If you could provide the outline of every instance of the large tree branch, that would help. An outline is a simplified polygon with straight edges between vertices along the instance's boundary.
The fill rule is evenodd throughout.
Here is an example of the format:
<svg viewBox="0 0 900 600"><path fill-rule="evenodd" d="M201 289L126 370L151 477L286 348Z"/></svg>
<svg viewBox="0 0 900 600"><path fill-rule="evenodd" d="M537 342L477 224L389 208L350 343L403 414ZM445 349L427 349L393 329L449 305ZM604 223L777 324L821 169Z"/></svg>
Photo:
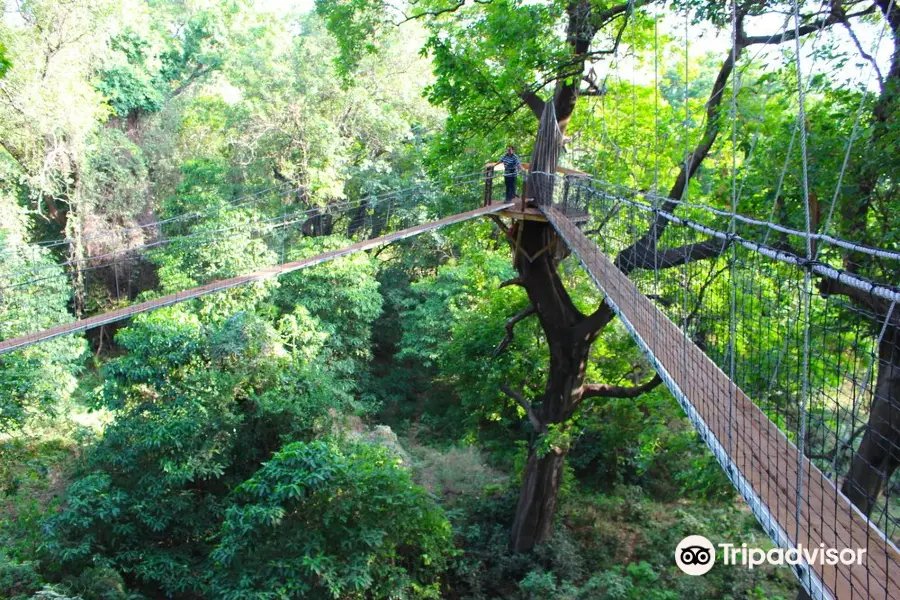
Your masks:
<svg viewBox="0 0 900 600"><path fill-rule="evenodd" d="M524 90L517 92L517 96L522 100L522 105L528 105L537 119L540 120L545 104L538 94L540 92L549 85L562 79L580 76L584 68L584 62L580 61L576 58L564 63L555 64L550 69L550 73L545 79L534 83ZM520 105L516 110L522 106Z"/></svg>
<svg viewBox="0 0 900 600"><path fill-rule="evenodd" d="M495 358L504 351L513 340L514 334L514 328L517 323L536 313L536 308L532 305L529 306L510 318L505 325L506 332L504 337L492 353L492 357Z"/></svg>
<svg viewBox="0 0 900 600"><path fill-rule="evenodd" d="M502 289L502 288L514 285L519 286L524 286L521 276L518 276L511 279L505 281L501 283L498 287L498 289Z"/></svg>
<svg viewBox="0 0 900 600"><path fill-rule="evenodd" d="M512 389L508 385L504 384L500 387L504 393L515 401L524 409L529 421L536 432L541 433L545 433L547 429L545 425L538 419L530 403L526 400L522 394Z"/></svg>
<svg viewBox="0 0 900 600"><path fill-rule="evenodd" d="M527 105L534 115L540 120L545 104L543 100L539 97L535 91L527 90L529 91L520 92L518 95L525 105Z"/></svg>
<svg viewBox="0 0 900 600"><path fill-rule="evenodd" d="M674 212L683 196L689 182L702 162L708 155L720 129L720 108L725 89L735 65L735 61L740 57L743 47L738 43L735 48L729 51L721 66L710 93L706 106L706 123L703 135L698 144L686 158L661 210L669 213ZM630 246L620 252L615 261L617 267L627 274L636 268L639 257L650 255L656 252L657 244L669 221L659 213L654 219L647 232ZM738 21L738 39L741 35L741 17Z"/></svg>
<svg viewBox="0 0 900 600"><path fill-rule="evenodd" d="M597 29L600 29L617 17L628 12L630 3L625 3L616 5L595 14L592 20L597 23ZM632 10L648 4L650 0L634 0Z"/></svg>
<svg viewBox="0 0 900 600"><path fill-rule="evenodd" d="M585 318L578 326L576 332L576 336L580 336L585 337L594 335L605 327L609 323L613 320L615 314L610 305L605 300L596 310Z"/></svg>
<svg viewBox="0 0 900 600"><path fill-rule="evenodd" d="M218 64L212 64L210 65L198 65L193 71L179 86L169 93L168 98L172 99L178 96L185 91L196 81L207 75L218 67Z"/></svg>
<svg viewBox="0 0 900 600"><path fill-rule="evenodd" d="M782 32L770 35L745 36L741 31L738 39L738 44L743 47L761 44L778 44L814 33L820 30L845 21L849 19L870 14L875 11L875 5L849 15L845 15L836 4L834 9L828 16L810 22L800 26L796 29L788 27Z"/></svg>
<svg viewBox="0 0 900 600"><path fill-rule="evenodd" d="M818 284L819 294L826 295L841 295L850 299L871 311L880 320L885 318L890 310L891 303L886 299L833 278L823 278ZM900 311L895 310L891 321L896 321L900 320Z"/></svg>
<svg viewBox="0 0 900 600"><path fill-rule="evenodd" d="M618 386L603 384L585 384L583 387L582 399L595 398L599 397L604 398L634 398L655 388L663 382L657 373L651 380L643 384L634 386Z"/></svg>
<svg viewBox="0 0 900 600"><path fill-rule="evenodd" d="M719 257L729 246L731 242L712 236L705 240L659 251L646 247L637 248L632 258L631 269L662 270L702 260Z"/></svg>

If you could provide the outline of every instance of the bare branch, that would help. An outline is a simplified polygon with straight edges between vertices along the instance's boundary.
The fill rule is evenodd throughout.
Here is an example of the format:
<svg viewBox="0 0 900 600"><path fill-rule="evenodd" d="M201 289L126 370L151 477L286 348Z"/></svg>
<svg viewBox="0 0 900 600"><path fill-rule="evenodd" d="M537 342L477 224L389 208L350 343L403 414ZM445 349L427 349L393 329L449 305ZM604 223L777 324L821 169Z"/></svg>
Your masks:
<svg viewBox="0 0 900 600"><path fill-rule="evenodd" d="M542 433L546 433L547 429L540 421L535 414L531 405L524 397L522 394L512 389L508 385L503 384L500 389L508 396L518 403L525 411L530 423L536 432Z"/></svg>
<svg viewBox="0 0 900 600"><path fill-rule="evenodd" d="M739 47L760 44L778 44L793 40L800 37L814 33L820 30L842 22L848 19L870 14L875 11L875 4L865 9L851 15L844 15L838 10L834 10L826 17L813 21L801 26L795 30L789 28L782 32L770 35L745 36L743 32L739 32L738 43Z"/></svg>
<svg viewBox="0 0 900 600"><path fill-rule="evenodd" d="M880 88L883 88L884 82L884 77L875 59L868 53L864 49L852 28L848 18L842 19L842 23L856 47L862 58L871 64L878 78Z"/></svg>
<svg viewBox="0 0 900 600"><path fill-rule="evenodd" d="M582 399L601 397L602 398L634 398L651 390L660 385L663 382L658 374L649 381L643 384L634 386L618 386L603 384L585 384L583 387Z"/></svg>
<svg viewBox="0 0 900 600"><path fill-rule="evenodd" d="M521 277L517 277L510 279L503 282L498 286L498 289L502 289L502 288L514 285L520 286L524 285L523 281Z"/></svg>
<svg viewBox="0 0 900 600"><path fill-rule="evenodd" d="M408 16L406 14L403 20L394 23L395 26L399 26L413 20L428 17L436 17L444 14L456 12L456 11L464 6L466 2L465 0L459 0L453 5L442 9L431 11L424 11ZM477 3L487 4L490 2L475 0Z"/></svg>
<svg viewBox="0 0 900 600"><path fill-rule="evenodd" d="M536 313L536 308L532 305L529 306L510 318L505 325L506 333L503 339L494 350L492 354L492 358L495 358L503 352L513 340L514 334L514 328L517 323Z"/></svg>
<svg viewBox="0 0 900 600"><path fill-rule="evenodd" d="M660 251L653 251L645 247L637 249L632 260L631 269L662 270L698 261L720 256L730 246L730 242L713 236L702 241Z"/></svg>

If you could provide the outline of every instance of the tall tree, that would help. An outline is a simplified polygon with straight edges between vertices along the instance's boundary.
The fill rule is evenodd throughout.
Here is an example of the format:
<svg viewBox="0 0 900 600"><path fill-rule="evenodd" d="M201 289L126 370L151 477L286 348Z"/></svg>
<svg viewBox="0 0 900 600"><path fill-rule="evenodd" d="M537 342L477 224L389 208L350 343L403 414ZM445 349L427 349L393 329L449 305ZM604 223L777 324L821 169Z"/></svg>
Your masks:
<svg viewBox="0 0 900 600"><path fill-rule="evenodd" d="M900 465L900 427L895 416L900 402L900 310L892 303L834 279L823 279L818 286L823 294L837 294L847 297L869 317L874 335L879 336L876 352L876 374L867 421L860 444L854 453L841 490L866 516L871 514L885 487ZM888 73L880 82L880 90L871 110L871 124L866 142L868 150L853 164L857 193L845 195L839 208L841 216L840 232L855 242L897 248L897 240L893 233L900 224L897 219L898 184L897 178L900 168L896 150L900 134L897 109L900 90L900 9L892 2L876 0L873 6L888 25L893 45ZM896 268L870 255L850 251L842 253L845 271L881 282L896 281L899 273ZM838 18L849 24L846 15L838 14Z"/></svg>
<svg viewBox="0 0 900 600"><path fill-rule="evenodd" d="M450 108L449 130L484 131L524 109L539 117L548 101L553 103L561 131L566 132L580 97L604 93L588 68L592 62L617 52L628 24L643 18L642 9L647 3L641 1L611 5L577 2L520 5L509 2L415 4L410 14L400 15L393 23L424 19L433 33L426 46L434 61L437 80L429 91L431 100ZM613 320L614 314L606 302L589 315L576 308L558 274L560 255L544 251L551 243L555 234L548 224L521 221L506 233L511 240L519 239L523 253L514 257L519 277L507 283L524 286L532 305L510 320L510 327L533 314L539 318L550 351L550 367L544 391L531 401L520 391L505 386L504 391L522 406L532 426L544 441L530 448L511 539L512 550L526 551L549 539L566 451L565 444L555 444L584 400L591 398L633 396L659 383L657 378L631 388L584 383L593 342ZM739 3L733 16L726 6L702 4L695 6L704 19L722 28L735 24L734 45L723 58L707 96L704 127L697 143L682 159L662 208L674 213L693 179L717 142L724 118L721 106L738 60L749 46L785 43L871 12L858 2L802 14L798 30L752 36L744 31L744 19L778 9L775 3ZM639 269L664 269L719 256L727 246L712 238L681 247L660 248L658 242L670 223L659 215L639 238L616 257L615 264L626 273ZM377 35L392 23L383 18L391 9L376 0L339 5L323 0L317 5L340 40ZM345 45L341 48L351 64L357 47Z"/></svg>

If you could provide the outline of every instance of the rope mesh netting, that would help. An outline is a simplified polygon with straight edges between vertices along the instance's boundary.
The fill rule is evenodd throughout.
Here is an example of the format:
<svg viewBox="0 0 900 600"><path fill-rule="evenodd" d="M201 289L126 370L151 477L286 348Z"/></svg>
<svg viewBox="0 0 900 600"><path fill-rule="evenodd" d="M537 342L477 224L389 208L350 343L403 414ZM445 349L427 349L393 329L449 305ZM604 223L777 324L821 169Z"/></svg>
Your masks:
<svg viewBox="0 0 900 600"><path fill-rule="evenodd" d="M779 490L755 489L758 516L787 515L795 525L777 521L788 546L807 541L797 524L805 522L832 535L815 538L839 547L862 547L885 562L851 587L862 596L887 598L897 582L886 574L897 567L895 543L900 537L897 479L893 474L900 451L900 408L897 404L900 387L900 313L895 308L900 290L842 271L838 253L823 252L814 263L791 252L762 244L768 225L738 220L733 232L729 230L731 216L696 207L682 207L678 216L655 207L651 199L590 178L571 178L555 187L556 203L590 213L592 220L583 227L593 241L588 250L608 257L663 313L735 383L824 476L825 481L814 478L806 461L761 447L753 457L757 469L778 475ZM754 424L739 419L734 410L735 389L709 388L705 373L696 372L697 386L686 399L693 404L716 403L728 434L714 441L729 455L723 466L733 468L744 445L759 443ZM859 256L872 258L887 272L900 266L899 257L891 252L855 247ZM856 535L846 523L864 513L885 537ZM825 486L836 486L849 501L826 507ZM838 597L841 581L824 581L825 587ZM657 245L645 235L662 225ZM677 352L669 360L676 363L687 355ZM788 239L805 237L792 232Z"/></svg>
<svg viewBox="0 0 900 600"><path fill-rule="evenodd" d="M562 159L597 175L562 175L554 170L559 150L536 146L553 167L528 177L552 179L551 192L533 196L577 259L581 262L673 393L772 539L783 548L826 546L867 550L863 564L852 567L802 564L794 571L812 598L900 598L900 479L900 307L900 260L888 228L856 222L857 238L840 234L854 229L840 220L855 196L866 194L888 207L896 188L890 177L866 188L878 166L864 157L866 138L879 135L865 114L884 104L872 82L883 80L876 61L882 41L892 35L887 18L872 19L865 39L868 51L852 84L828 86L820 83L847 71L829 72L823 62L841 46L824 33L834 16L829 7L786 2L782 30L752 36L752 11L736 1L724 6L722 30L730 33L730 49L717 57L718 75L695 82L697 56L707 52L691 11L670 14L630 4L617 36L628 49L615 48L603 78L592 77L597 97L581 99L589 111L575 136L584 154ZM848 110L842 113L823 111L822 97L840 88ZM653 39L633 42L636 19L653 20ZM662 51L659 44L661 23L684 47ZM868 12L894 14L893 2ZM790 117L775 125L778 110ZM653 119L639 118L638 111L649 111ZM586 214L587 223L569 218Z"/></svg>

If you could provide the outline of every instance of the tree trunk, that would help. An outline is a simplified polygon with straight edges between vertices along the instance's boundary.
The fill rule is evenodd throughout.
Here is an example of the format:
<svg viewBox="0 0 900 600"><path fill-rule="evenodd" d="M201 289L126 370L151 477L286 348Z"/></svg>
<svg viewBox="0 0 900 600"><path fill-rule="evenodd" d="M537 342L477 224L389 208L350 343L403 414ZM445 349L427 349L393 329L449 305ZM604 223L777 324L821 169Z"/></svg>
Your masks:
<svg viewBox="0 0 900 600"><path fill-rule="evenodd" d="M510 546L513 551L520 552L530 551L535 546L547 541L552 533L552 524L560 488L566 453L562 450L549 452L539 457L535 448L530 448L518 504L512 528Z"/></svg>
<svg viewBox="0 0 900 600"><path fill-rule="evenodd" d="M846 479L840 490L866 515L870 515L882 490L900 464L900 399L900 350L897 346L900 336L897 328L890 328L878 347L878 372L867 426L858 450L854 453Z"/></svg>
<svg viewBox="0 0 900 600"><path fill-rule="evenodd" d="M592 345L599 332L612 318L611 311L607 318L591 323L573 304L558 274L558 261L553 252L544 252L532 262L528 257L535 255L554 241L556 233L548 223L520 221L511 230L513 239L518 238L519 228L523 228L515 262L522 284L535 308L549 346L550 364L545 390L533 407L535 415L545 430L548 425L565 423L573 414L581 400L587 363ZM510 541L511 551L526 552L547 541L551 532L567 448L552 447L542 456L537 455L534 438L530 447Z"/></svg>

